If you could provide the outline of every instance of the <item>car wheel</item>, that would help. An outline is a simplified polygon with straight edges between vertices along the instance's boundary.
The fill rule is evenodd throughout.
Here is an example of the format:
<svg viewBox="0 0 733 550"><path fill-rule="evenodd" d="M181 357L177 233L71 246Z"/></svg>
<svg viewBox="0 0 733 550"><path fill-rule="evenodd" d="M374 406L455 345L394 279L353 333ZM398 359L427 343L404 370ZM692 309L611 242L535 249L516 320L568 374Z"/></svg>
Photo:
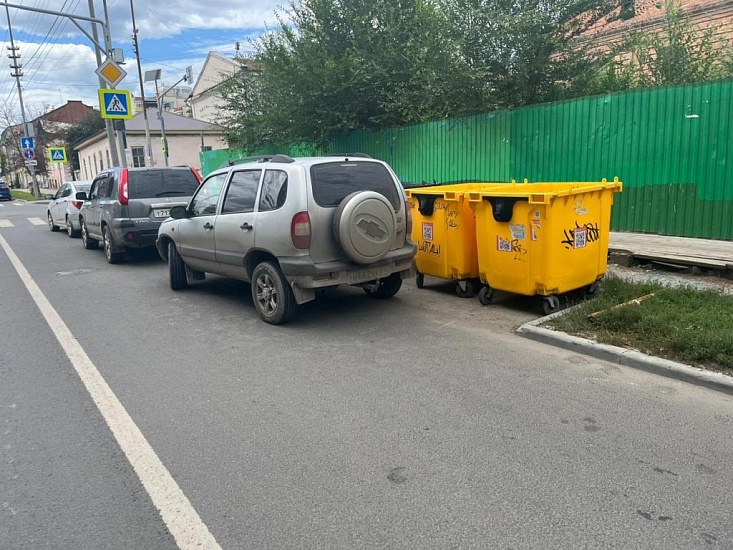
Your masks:
<svg viewBox="0 0 733 550"><path fill-rule="evenodd" d="M66 218L66 229L67 233L70 238L73 238L78 236L78 231L74 229L72 224L68 216Z"/></svg>
<svg viewBox="0 0 733 550"><path fill-rule="evenodd" d="M278 268L271 262L267 261L259 264L254 268L252 279L252 296L255 307L263 320L268 323L275 325L285 323L292 319L297 306L291 287Z"/></svg>
<svg viewBox="0 0 733 550"><path fill-rule="evenodd" d="M380 260L388 253L394 244L397 228L396 214L388 199L381 194L373 191L357 191L344 198L339 205L334 216L333 232L335 237L343 250L354 262L361 264L369 264Z"/></svg>
<svg viewBox="0 0 733 550"><path fill-rule="evenodd" d="M108 263L112 264L116 264L120 262L124 256L124 251L120 252L114 252L114 246L111 231L108 226L104 226L103 231L103 246L106 258Z"/></svg>
<svg viewBox="0 0 733 550"><path fill-rule="evenodd" d="M50 230L50 231L55 232L59 231L59 226L54 224L52 216L50 212L50 210L47 214L48 222L48 226Z"/></svg>
<svg viewBox="0 0 733 550"><path fill-rule="evenodd" d="M98 241L89 237L87 227L85 222L82 219L80 222L81 227L81 231L82 243L85 249L90 250L98 248Z"/></svg>
<svg viewBox="0 0 733 550"><path fill-rule="evenodd" d="M364 288L365 293L372 298L377 299L388 299L393 297L400 290L402 283L402 279L399 273L394 273L388 277L380 280L376 287L377 288Z"/></svg>
<svg viewBox="0 0 733 550"><path fill-rule="evenodd" d="M168 242L168 262L170 286L172 290L183 290L187 288L188 284L185 265L173 242Z"/></svg>

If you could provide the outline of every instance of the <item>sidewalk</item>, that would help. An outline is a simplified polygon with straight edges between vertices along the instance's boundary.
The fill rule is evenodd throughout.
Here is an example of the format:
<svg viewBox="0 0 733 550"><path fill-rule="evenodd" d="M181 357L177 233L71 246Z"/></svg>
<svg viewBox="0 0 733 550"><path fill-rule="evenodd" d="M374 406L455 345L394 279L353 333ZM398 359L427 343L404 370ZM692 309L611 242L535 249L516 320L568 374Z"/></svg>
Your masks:
<svg viewBox="0 0 733 550"><path fill-rule="evenodd" d="M726 241L668 236L638 233L631 233L611 232L609 250L612 261L624 265L631 265L631 261L647 261L665 265L685 267L686 266L715 270L726 276L733 276L733 241Z"/></svg>

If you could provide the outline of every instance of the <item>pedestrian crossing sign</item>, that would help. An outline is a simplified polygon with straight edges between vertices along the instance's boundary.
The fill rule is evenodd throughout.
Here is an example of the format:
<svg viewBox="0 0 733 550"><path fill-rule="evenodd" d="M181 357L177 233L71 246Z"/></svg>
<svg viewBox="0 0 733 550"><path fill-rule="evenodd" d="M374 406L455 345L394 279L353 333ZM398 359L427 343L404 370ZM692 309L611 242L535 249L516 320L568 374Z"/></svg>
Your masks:
<svg viewBox="0 0 733 550"><path fill-rule="evenodd" d="M64 147L49 147L50 162L55 163L67 163L67 158L66 151Z"/></svg>
<svg viewBox="0 0 733 550"><path fill-rule="evenodd" d="M131 107L132 104L130 92L128 90L116 89L100 89L99 93L101 117L107 119L130 119L133 115Z"/></svg>

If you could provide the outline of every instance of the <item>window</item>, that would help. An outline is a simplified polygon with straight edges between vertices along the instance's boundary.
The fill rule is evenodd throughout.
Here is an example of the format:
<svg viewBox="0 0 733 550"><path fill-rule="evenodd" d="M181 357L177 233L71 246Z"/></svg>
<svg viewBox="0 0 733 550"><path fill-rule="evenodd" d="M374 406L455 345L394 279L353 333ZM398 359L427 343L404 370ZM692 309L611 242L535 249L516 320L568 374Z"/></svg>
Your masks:
<svg viewBox="0 0 733 550"><path fill-rule="evenodd" d="M83 160L83 167L84 175L85 179L89 179L89 176L87 166L87 160L85 157Z"/></svg>
<svg viewBox="0 0 733 550"><path fill-rule="evenodd" d="M311 167L312 188L315 201L320 207L336 207L347 196L354 192L368 190L378 192L387 198L397 212L402 200L396 186L395 182L386 167L376 162L349 162L319 163Z"/></svg>
<svg viewBox="0 0 733 550"><path fill-rule="evenodd" d="M133 167L145 167L144 147L131 147L132 157L133 163Z"/></svg>
<svg viewBox="0 0 733 550"><path fill-rule="evenodd" d="M128 190L129 198L187 197L191 197L199 186L199 180L192 170L188 168L161 168L163 169L128 170Z"/></svg>
<svg viewBox="0 0 733 550"><path fill-rule="evenodd" d="M61 194L61 198L64 198L70 196L72 192L72 188L70 184L66 184L62 186L60 190Z"/></svg>
<svg viewBox="0 0 733 550"><path fill-rule="evenodd" d="M100 181L102 181L98 179L93 182L89 195L89 200L97 199L99 196L99 189ZM96 155L95 157L95 163L96 161Z"/></svg>
<svg viewBox="0 0 733 550"><path fill-rule="evenodd" d="M202 146L201 151L203 152L207 152L212 151L212 146Z"/></svg>
<svg viewBox="0 0 733 550"><path fill-rule="evenodd" d="M285 201L287 193L287 173L275 170L268 170L265 174L262 187L262 191L258 210L262 212L275 210L281 207Z"/></svg>
<svg viewBox="0 0 733 550"><path fill-rule="evenodd" d="M102 178L101 177L98 192L99 198L107 198L111 196L112 192L112 177L106 176Z"/></svg>
<svg viewBox="0 0 733 550"><path fill-rule="evenodd" d="M104 161L102 151L99 151L98 154L99 162L100 166L100 170L104 170Z"/></svg>
<svg viewBox="0 0 733 550"><path fill-rule="evenodd" d="M202 183L200 188L192 200L190 206L190 215L195 216L214 215L216 212L216 208L222 188L226 180L227 174L220 174L209 178Z"/></svg>
<svg viewBox="0 0 733 550"><path fill-rule="evenodd" d="M98 171L99 173L99 169L97 161L97 156L94 154L92 154L92 155L94 162L94 169L95 175Z"/></svg>
<svg viewBox="0 0 733 550"><path fill-rule="evenodd" d="M106 150L106 154L107 164L108 167L112 167L112 163L111 163L109 150Z"/></svg>
<svg viewBox="0 0 733 550"><path fill-rule="evenodd" d="M247 170L245 171L238 171L234 173L226 195L222 210L222 214L235 213L245 213L254 211L256 197L262 170Z"/></svg>
<svg viewBox="0 0 733 550"><path fill-rule="evenodd" d="M54 198L57 199L64 197L65 195L63 194L66 189L67 186L62 186L57 192Z"/></svg>

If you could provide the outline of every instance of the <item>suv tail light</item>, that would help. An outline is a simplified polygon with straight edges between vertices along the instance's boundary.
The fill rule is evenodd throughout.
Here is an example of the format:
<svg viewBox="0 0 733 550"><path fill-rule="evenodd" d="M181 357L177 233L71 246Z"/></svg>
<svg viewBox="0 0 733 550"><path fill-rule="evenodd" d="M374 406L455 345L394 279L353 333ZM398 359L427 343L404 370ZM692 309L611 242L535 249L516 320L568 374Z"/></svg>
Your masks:
<svg viewBox="0 0 733 550"><path fill-rule="evenodd" d="M411 240L412 226L412 214L409 201L405 201L406 217L406 239Z"/></svg>
<svg viewBox="0 0 733 550"><path fill-rule="evenodd" d="M128 169L124 167L121 171L119 187L119 200L122 205L127 205L129 200L128 193Z"/></svg>
<svg viewBox="0 0 733 550"><path fill-rule="evenodd" d="M307 249L310 247L311 237L311 226L309 214L306 211L295 214L291 223L291 237L294 247L300 249Z"/></svg>
<svg viewBox="0 0 733 550"><path fill-rule="evenodd" d="M83 201L71 201L73 206L78 209L82 209L81 208L83 204Z"/></svg>
<svg viewBox="0 0 733 550"><path fill-rule="evenodd" d="M199 183L201 183L203 178L202 177L197 169L193 167L190 167L191 171L193 172Z"/></svg>

